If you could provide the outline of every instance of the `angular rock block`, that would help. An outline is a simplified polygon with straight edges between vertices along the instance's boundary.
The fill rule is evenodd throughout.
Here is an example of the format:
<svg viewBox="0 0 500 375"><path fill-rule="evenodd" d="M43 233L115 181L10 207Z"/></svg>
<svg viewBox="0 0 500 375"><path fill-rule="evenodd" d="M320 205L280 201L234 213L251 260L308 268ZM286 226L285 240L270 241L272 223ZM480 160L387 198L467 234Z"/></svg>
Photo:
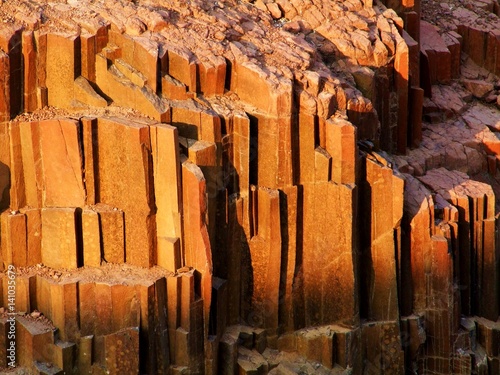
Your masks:
<svg viewBox="0 0 500 375"><path fill-rule="evenodd" d="M101 264L101 233L98 213L93 210L88 209L84 209L82 213L82 230L83 252L83 265L88 266L99 267Z"/></svg>
<svg viewBox="0 0 500 375"><path fill-rule="evenodd" d="M299 149L299 180L302 183L314 181L314 158L315 146L315 123L316 121L315 116L300 114L298 119L299 133L298 147Z"/></svg>
<svg viewBox="0 0 500 375"><path fill-rule="evenodd" d="M219 349L219 364L221 369L221 373L229 375L235 373L237 370L238 346L237 341L239 337L234 337L226 333L220 340Z"/></svg>
<svg viewBox="0 0 500 375"><path fill-rule="evenodd" d="M173 100L186 100L191 96L187 91L186 85L172 77L168 75L162 76L162 97L166 99Z"/></svg>
<svg viewBox="0 0 500 375"><path fill-rule="evenodd" d="M451 31L446 33L442 36L447 48L450 52L451 64L451 78L458 78L460 75L460 68L461 50L462 38L457 32Z"/></svg>
<svg viewBox="0 0 500 375"><path fill-rule="evenodd" d="M51 297L51 317L54 324L58 329L60 339L64 341L75 341L78 335L79 331L78 296L77 282L66 282L64 283L56 283L50 285Z"/></svg>
<svg viewBox="0 0 500 375"><path fill-rule="evenodd" d="M255 174L250 179L250 183L268 187L273 189L282 186L290 181L290 177L282 172L291 170L284 166L291 163L290 156L279 150L285 150L290 147L291 131L290 121L286 118L275 118L259 114L250 118L250 137L252 157L250 164L250 169L256 169Z"/></svg>
<svg viewBox="0 0 500 375"><path fill-rule="evenodd" d="M151 302L143 305L143 301L141 301L141 307L137 302L138 296L137 289L132 286L115 284L111 286L111 293L112 309L113 313L112 318L112 324L111 331L115 332L127 327L132 327L139 326L140 322L140 309L148 309ZM115 314L116 311L119 314Z"/></svg>
<svg viewBox="0 0 500 375"><path fill-rule="evenodd" d="M78 370L83 374L93 373L91 369L92 363L92 356L93 336L85 336L80 338L79 344L76 351L76 359Z"/></svg>
<svg viewBox="0 0 500 375"><path fill-rule="evenodd" d="M2 266L5 270L10 265L17 267L23 267L27 266L29 261L28 254L27 244L26 240L27 236L27 224L26 215L20 213L16 214L12 214L11 212L5 211L0 215L1 221L0 227L1 229L0 235L3 264Z"/></svg>
<svg viewBox="0 0 500 375"><path fill-rule="evenodd" d="M9 62L3 67L8 69L9 84L3 87L4 94L8 95L8 99L4 103L0 104L0 108L7 106L4 108L10 110L5 121L21 113L23 109L23 75L22 62L23 58L22 43L22 26L9 22L0 29L0 48L7 54Z"/></svg>
<svg viewBox="0 0 500 375"><path fill-rule="evenodd" d="M207 97L214 95L223 95L225 88L225 83L227 68L225 60L219 56L208 56L206 61L201 61L198 65L200 80L200 91Z"/></svg>
<svg viewBox="0 0 500 375"><path fill-rule="evenodd" d="M176 339L176 330L180 325L180 311L181 281L181 277L177 274L167 278L167 324L169 335L170 352L169 354L172 359L175 357Z"/></svg>
<svg viewBox="0 0 500 375"><path fill-rule="evenodd" d="M75 101L71 104L75 107L79 107L81 102L84 105L92 107L106 107L108 104L107 100L97 93L88 80L83 77L84 76L79 76L74 83L74 91Z"/></svg>
<svg viewBox="0 0 500 375"><path fill-rule="evenodd" d="M96 78L95 66L96 42L96 35L88 32L89 31L85 31L80 34L81 62L81 76L91 82L95 82Z"/></svg>
<svg viewBox="0 0 500 375"><path fill-rule="evenodd" d="M160 73L158 68L159 56L159 48L157 42L147 37L134 37L133 56L130 64L141 72L146 78L147 84L155 94L158 92L158 80Z"/></svg>
<svg viewBox="0 0 500 375"><path fill-rule="evenodd" d="M18 122L10 122L8 125L7 139L10 139L10 153L8 162L9 162L8 166L10 169L10 189L9 193L10 203L10 208L16 210L20 209L26 205L26 191L24 177L24 171L21 144L22 141L21 136L20 127Z"/></svg>
<svg viewBox="0 0 500 375"><path fill-rule="evenodd" d="M121 210L100 204L95 207L99 217L99 222L102 257L107 263L114 263L119 264L124 263L125 257L125 229L124 214Z"/></svg>
<svg viewBox="0 0 500 375"><path fill-rule="evenodd" d="M189 271L181 274L180 284L181 282L180 307L180 327L187 332L193 331L195 329L191 325L192 321L191 310L196 298L195 293L195 280L194 271Z"/></svg>
<svg viewBox="0 0 500 375"><path fill-rule="evenodd" d="M297 318L301 316L301 310L299 307L299 298L296 297L294 284L295 280L295 271L300 259L300 254L298 257L298 250L301 246L297 243L300 236L298 229L297 221L299 206L299 189L295 186L284 189L280 196L280 207L284 207L286 203L286 210L279 214L283 216L283 221L287 223L281 228L282 238L282 246L286 255L282 257L281 266L281 278L282 292L280 292L279 305L279 321L286 331L290 331L295 329L295 322Z"/></svg>
<svg viewBox="0 0 500 375"><path fill-rule="evenodd" d="M302 355L309 360L317 362L328 368L332 368L334 365L334 341L335 332L329 329L322 329L323 327L318 329L298 331L296 336L297 346L297 351Z"/></svg>
<svg viewBox="0 0 500 375"><path fill-rule="evenodd" d="M76 345L75 343L66 342L62 341L56 341L55 345L53 346L54 350L54 356L53 363L59 368L63 370L63 373L72 373L74 368Z"/></svg>
<svg viewBox="0 0 500 375"><path fill-rule="evenodd" d="M48 319L51 319L52 313L52 300L51 287L52 283L50 279L39 275L37 275L35 285L36 297L34 301L35 303L31 307L36 309L43 313Z"/></svg>
<svg viewBox="0 0 500 375"><path fill-rule="evenodd" d="M15 312L29 312L33 310L31 303L34 299L36 284L36 276L25 277L27 276L16 276L16 281ZM4 295L3 297L4 301L8 301L8 289L4 287ZM3 284L8 286L8 278L4 278Z"/></svg>
<svg viewBox="0 0 500 375"><path fill-rule="evenodd" d="M96 307L90 307L90 313L95 308L95 314L100 318L95 321L95 331L94 331L96 335L104 335L112 333L113 324L112 313L112 304L111 285L106 283L95 283L93 293L94 291L94 300L90 299L89 303L91 303Z"/></svg>
<svg viewBox="0 0 500 375"><path fill-rule="evenodd" d="M164 101L156 95L156 93L149 87L143 85L139 86L129 79L130 75L134 75L134 71L131 70L130 65L125 66L126 72L129 77L125 75L102 53L96 54L96 83L103 93L119 105L137 110L161 122L166 122L170 120L170 112L168 107Z"/></svg>
<svg viewBox="0 0 500 375"><path fill-rule="evenodd" d="M476 318L477 335L478 343L485 349L486 353L489 357L497 357L500 353L500 325L496 322L482 318Z"/></svg>
<svg viewBox="0 0 500 375"><path fill-rule="evenodd" d="M26 215L27 231L27 265L34 265L38 264L42 262L41 257L41 242L42 232L41 213L41 209L26 209L22 211Z"/></svg>
<svg viewBox="0 0 500 375"><path fill-rule="evenodd" d="M100 322L104 322L104 324L109 324L105 316L97 320L97 305L101 302L98 300L96 301L96 283L88 283L80 282L78 285L78 292L80 296L79 306L80 322L80 331L82 336L92 336L92 333L98 333L96 328Z"/></svg>
<svg viewBox="0 0 500 375"><path fill-rule="evenodd" d="M46 207L83 206L85 199L85 192L82 171L82 162L79 138L79 127L77 122L70 120L48 120L39 122L24 122L11 125L11 134L19 134L19 147L23 165L22 169L23 177L16 180L18 193L25 197L27 204L33 207Z"/></svg>
<svg viewBox="0 0 500 375"><path fill-rule="evenodd" d="M77 243L76 209L72 208L45 208L41 210L42 228L42 236L41 257L43 264L49 267L57 269L61 268L72 269L79 267L79 259Z"/></svg>
<svg viewBox="0 0 500 375"><path fill-rule="evenodd" d="M0 92L0 121L5 122L9 121L11 117L10 112L10 62L8 54L2 51L0 53L0 79L1 87L3 88Z"/></svg>
<svg viewBox="0 0 500 375"><path fill-rule="evenodd" d="M167 291L166 278L163 277L155 281L154 294L154 326L158 328L154 334L154 342L157 348L156 352L152 352L153 363L157 363L157 371L160 372L165 371L171 365L170 351L169 334L167 316Z"/></svg>
<svg viewBox="0 0 500 375"><path fill-rule="evenodd" d="M290 81L286 79L282 79L277 82L270 83L267 79L266 73L258 66L254 63L250 62L243 62L235 61L232 66L231 73L231 90L238 94L241 100L254 106L270 116L286 116L291 114L292 85ZM255 92L260 92L258 96L251 94Z"/></svg>
<svg viewBox="0 0 500 375"><path fill-rule="evenodd" d="M332 181L336 183L352 183L355 181L356 169L356 157L357 153L356 140L356 128L347 121L335 118L331 118L326 123L326 150L332 157Z"/></svg>
<svg viewBox="0 0 500 375"><path fill-rule="evenodd" d="M80 130L78 124L74 121L57 120L55 121L43 121L39 123L40 145L40 154L42 165L43 181L45 188L42 194L42 200L45 207L62 207L66 206L75 207L80 207L84 205L85 199L85 193L82 172L82 161L79 137Z"/></svg>
<svg viewBox="0 0 500 375"><path fill-rule="evenodd" d="M9 126L7 122L1 123L0 121L0 190L0 209L8 208L10 201L10 184L11 176L9 165L10 167L10 151ZM2 100L0 96L0 102Z"/></svg>
<svg viewBox="0 0 500 375"><path fill-rule="evenodd" d="M38 188L43 184L43 175L41 161L40 138L40 129L37 122L30 123L20 123L19 126L20 135L24 177L26 201L28 205L36 207L42 207L42 189Z"/></svg>
<svg viewBox="0 0 500 375"><path fill-rule="evenodd" d="M96 156L97 147L95 147L96 139L97 119L90 117L84 117L80 119L81 127L81 135L82 139L81 146L83 150L85 188L86 194L86 198L85 202L88 206L96 203L96 171L97 167L96 162L97 154Z"/></svg>
<svg viewBox="0 0 500 375"><path fill-rule="evenodd" d="M175 270L181 268L181 247L179 238L159 237L157 240L157 265L164 268L168 270Z"/></svg>
<svg viewBox="0 0 500 375"><path fill-rule="evenodd" d="M268 371L268 364L264 357L259 353L255 351L249 350L241 346L238 350L238 362L237 360L238 368L238 373L243 374L267 373Z"/></svg>
<svg viewBox="0 0 500 375"><path fill-rule="evenodd" d="M215 319L212 319L212 324L216 325L211 328L211 333L218 338L222 337L222 334L226 331L227 321L227 308L228 304L227 295L227 281L219 278L214 277L212 284L213 288L212 291L212 299L214 302L210 309L215 312L210 314L215 314Z"/></svg>
<svg viewBox="0 0 500 375"><path fill-rule="evenodd" d="M367 323L363 325L361 334L362 338L364 354L366 361L364 369L370 373L391 374L396 374L404 372L404 353L401 349L400 335L399 328L399 324L395 322L382 322L378 323Z"/></svg>
<svg viewBox="0 0 500 375"><path fill-rule="evenodd" d="M197 72L196 65L193 61L194 57L191 53L185 50L176 49L168 48L168 74L185 85L190 92L197 92Z"/></svg>
<svg viewBox="0 0 500 375"><path fill-rule="evenodd" d="M139 330L136 328L128 328L109 335L104 336L104 346L105 366L108 373L115 375L129 373L139 373L139 359L136 354L139 350Z"/></svg>
<svg viewBox="0 0 500 375"><path fill-rule="evenodd" d="M17 317L16 320L16 337L17 349L23 348L16 351L17 356L16 361L22 366L31 369L35 361L52 363L53 357L53 351L52 346L54 342L54 334L51 329L41 322L29 320L24 317Z"/></svg>
<svg viewBox="0 0 500 375"><path fill-rule="evenodd" d="M79 74L79 63L76 59L76 53L79 48L79 38L74 35L58 33L48 33L46 39L46 45L47 51L46 56L46 85L48 93L48 104L57 107L70 107L72 101L74 97L74 88L73 84L75 79Z"/></svg>

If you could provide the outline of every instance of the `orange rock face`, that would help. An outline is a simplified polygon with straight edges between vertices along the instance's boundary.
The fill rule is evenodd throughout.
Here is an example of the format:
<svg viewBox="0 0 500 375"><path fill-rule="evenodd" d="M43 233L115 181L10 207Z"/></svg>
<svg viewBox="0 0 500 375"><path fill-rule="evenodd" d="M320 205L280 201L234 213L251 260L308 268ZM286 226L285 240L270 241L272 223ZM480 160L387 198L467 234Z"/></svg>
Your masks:
<svg viewBox="0 0 500 375"><path fill-rule="evenodd" d="M427 0L374 2L367 0L146 1L94 0L55 2L11 0L0 3L0 318L0 372L9 367L9 331L12 318L16 321L17 366L24 372L46 374L338 374L500 374L499 154L500 150L500 66L499 7L495 1L434 3ZM15 302L12 297L13 266L16 271Z"/></svg>

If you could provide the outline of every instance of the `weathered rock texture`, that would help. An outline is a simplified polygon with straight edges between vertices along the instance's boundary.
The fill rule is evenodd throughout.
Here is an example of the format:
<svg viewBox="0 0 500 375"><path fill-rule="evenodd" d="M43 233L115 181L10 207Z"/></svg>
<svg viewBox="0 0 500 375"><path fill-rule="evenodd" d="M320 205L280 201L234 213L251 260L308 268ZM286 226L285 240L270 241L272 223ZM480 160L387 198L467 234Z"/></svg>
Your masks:
<svg viewBox="0 0 500 375"><path fill-rule="evenodd" d="M0 2L0 209L1 269L16 266L17 365L34 374L474 374L500 374L500 278L499 197L500 66L499 5L494 1L429 4L416 1L323 0L189 1L12 1ZM7 272L0 280L0 367L6 367L8 284Z"/></svg>

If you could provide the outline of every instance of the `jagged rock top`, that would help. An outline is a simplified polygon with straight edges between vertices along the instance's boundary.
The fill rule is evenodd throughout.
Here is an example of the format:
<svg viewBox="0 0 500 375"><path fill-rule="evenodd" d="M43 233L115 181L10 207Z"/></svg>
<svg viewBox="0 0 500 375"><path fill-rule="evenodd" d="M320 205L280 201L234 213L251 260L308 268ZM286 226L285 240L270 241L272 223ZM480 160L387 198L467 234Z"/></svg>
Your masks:
<svg viewBox="0 0 500 375"><path fill-rule="evenodd" d="M96 0L40 1L29 1L16 0L0 3L0 16L6 29L15 25L42 32L57 32L75 34L93 32L105 24L122 33L167 45L202 62L208 62L220 58L245 60L259 65L271 81L284 77L291 80L297 71L305 71L314 66L315 71L325 75L331 74L322 61L333 64L340 76L346 65L358 65L380 66L387 63L395 53L397 38L396 25L403 25L393 10L387 9L381 5L367 6L360 0L334 2L322 0L293 2L282 0L271 2L265 5L261 2L252 3L234 0L206 1L152 1Z"/></svg>

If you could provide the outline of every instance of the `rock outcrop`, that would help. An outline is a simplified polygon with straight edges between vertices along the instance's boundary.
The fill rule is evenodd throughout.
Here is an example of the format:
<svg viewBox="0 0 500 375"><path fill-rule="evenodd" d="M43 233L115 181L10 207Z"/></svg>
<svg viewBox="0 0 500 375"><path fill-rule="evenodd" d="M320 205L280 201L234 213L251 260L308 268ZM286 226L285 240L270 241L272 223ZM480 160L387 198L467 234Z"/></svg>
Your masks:
<svg viewBox="0 0 500 375"><path fill-rule="evenodd" d="M8 368L10 318L16 320L16 363L18 370L36 374L429 374L500 374L500 173L500 79L499 3L495 2L362 1L286 0L151 1L93 0L52 2L13 0L0 3L0 213L1 270L0 287L0 367ZM14 266L15 298L8 292Z"/></svg>

